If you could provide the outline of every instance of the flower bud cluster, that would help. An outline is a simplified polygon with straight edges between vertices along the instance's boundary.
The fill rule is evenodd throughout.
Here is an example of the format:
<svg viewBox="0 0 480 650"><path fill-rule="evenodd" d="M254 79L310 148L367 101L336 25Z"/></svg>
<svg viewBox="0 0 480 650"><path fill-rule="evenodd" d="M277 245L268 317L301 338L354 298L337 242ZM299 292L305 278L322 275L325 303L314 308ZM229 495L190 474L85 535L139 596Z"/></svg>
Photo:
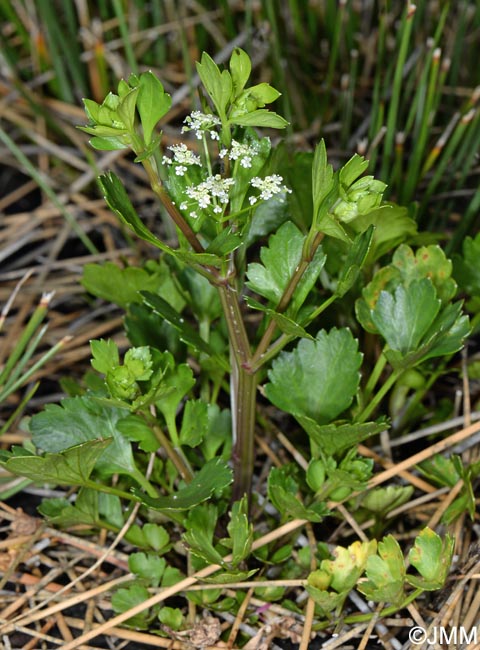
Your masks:
<svg viewBox="0 0 480 650"><path fill-rule="evenodd" d="M386 186L382 181L375 180L373 176L366 176L361 178L351 185L340 202L336 206L333 213L342 221L348 223L360 215L365 214L380 206Z"/></svg>

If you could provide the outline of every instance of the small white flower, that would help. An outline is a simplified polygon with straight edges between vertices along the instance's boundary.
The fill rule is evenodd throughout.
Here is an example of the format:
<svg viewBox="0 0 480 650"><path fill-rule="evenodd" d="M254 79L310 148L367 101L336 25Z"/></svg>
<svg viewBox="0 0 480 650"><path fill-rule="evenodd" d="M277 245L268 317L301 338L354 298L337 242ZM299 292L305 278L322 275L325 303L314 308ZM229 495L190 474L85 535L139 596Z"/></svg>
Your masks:
<svg viewBox="0 0 480 650"><path fill-rule="evenodd" d="M227 178L227 179L222 178L220 174L207 177L207 179L196 186L191 186L186 188L185 193L189 198L197 202L200 208L205 209L213 205L213 212L217 214L222 213L223 209L217 204L227 204L229 200L229 188L235 183L234 179Z"/></svg>
<svg viewBox="0 0 480 650"><path fill-rule="evenodd" d="M283 179L279 174L272 174L274 175L267 176L263 179L256 177L252 178L250 182L251 186L261 191L259 197L250 197L250 203L253 205L258 198L262 200L267 200L278 194L285 193L291 193L292 190L281 184ZM256 199L253 202L252 199Z"/></svg>
<svg viewBox="0 0 480 650"><path fill-rule="evenodd" d="M192 165L201 165L201 161L199 156L192 151L183 143L180 144L169 146L169 150L173 152L173 161L179 164Z"/></svg>
<svg viewBox="0 0 480 650"><path fill-rule="evenodd" d="M231 148L228 150L224 148L218 153L221 158L228 158L233 161L239 161L241 166L245 168L250 168L252 165L252 158L258 154L258 144L254 143L250 145L240 143L236 140L232 140Z"/></svg>
<svg viewBox="0 0 480 650"><path fill-rule="evenodd" d="M180 207L181 212L182 211L186 211L187 207L188 207L186 202L182 202L179 207Z"/></svg>
<svg viewBox="0 0 480 650"><path fill-rule="evenodd" d="M183 176L187 171L188 166L196 165L201 166L201 161L199 156L189 149L188 149L186 145L182 143L182 144L173 145L167 148L173 153L173 160L167 156L163 156L162 162L166 165L176 164L175 173L179 176Z"/></svg>
<svg viewBox="0 0 480 650"><path fill-rule="evenodd" d="M217 131L212 128L221 125L221 120L216 116L212 114L205 114L199 111L194 111L186 117L181 131L182 133L190 131L194 131L196 138L201 139L207 130L213 140L218 140L219 136Z"/></svg>

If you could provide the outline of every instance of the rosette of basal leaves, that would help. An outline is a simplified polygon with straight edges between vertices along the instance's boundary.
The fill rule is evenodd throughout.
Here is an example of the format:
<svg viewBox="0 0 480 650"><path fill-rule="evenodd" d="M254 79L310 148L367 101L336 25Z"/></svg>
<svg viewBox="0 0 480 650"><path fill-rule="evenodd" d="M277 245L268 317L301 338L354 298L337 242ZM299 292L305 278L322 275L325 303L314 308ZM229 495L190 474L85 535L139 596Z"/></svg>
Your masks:
<svg viewBox="0 0 480 650"><path fill-rule="evenodd" d="M171 106L171 96L165 93L162 83L150 72L145 72L139 76L132 74L127 81L122 79L118 85L118 94L109 93L101 105L91 99L84 99L84 108L90 123L86 126L78 128L94 136L90 142L93 147L100 150L113 150L131 147L139 153L148 150L152 151L159 144L159 139L154 137L154 128L162 117L167 113ZM141 125L141 133L137 127L138 120Z"/></svg>
<svg viewBox="0 0 480 650"><path fill-rule="evenodd" d="M456 291L456 282L451 278L452 264L437 245L422 247L415 254L409 246L403 245L397 249L390 265L381 269L363 291L362 296L356 303L357 319L368 332L381 334L387 344L385 355L394 368L400 369L414 366L430 358L451 354L461 349L464 339L470 332L468 317L462 314L462 302L451 303Z"/></svg>
<svg viewBox="0 0 480 650"><path fill-rule="evenodd" d="M329 332L321 330L313 340L303 338L291 352L282 352L274 361L268 375L270 381L265 387L265 394L274 405L292 415L308 433L315 451L319 450L328 455L344 451L361 440L383 429L384 423L345 424L332 422L350 407L359 386L362 356L358 349L358 343L348 328L333 329Z"/></svg>

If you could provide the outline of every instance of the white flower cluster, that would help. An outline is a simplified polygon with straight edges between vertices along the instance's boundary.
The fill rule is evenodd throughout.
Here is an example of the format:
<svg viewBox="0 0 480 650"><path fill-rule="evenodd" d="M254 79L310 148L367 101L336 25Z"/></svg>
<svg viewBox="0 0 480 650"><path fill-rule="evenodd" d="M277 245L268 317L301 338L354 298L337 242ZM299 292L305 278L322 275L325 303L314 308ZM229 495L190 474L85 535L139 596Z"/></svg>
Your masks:
<svg viewBox="0 0 480 650"><path fill-rule="evenodd" d="M274 174L263 178L255 177L251 179L250 183L252 187L260 190L259 196L251 196L249 199L250 204L253 205L259 200L267 200L278 194L285 193L291 193L292 190L281 184L283 180L282 175Z"/></svg>
<svg viewBox="0 0 480 650"><path fill-rule="evenodd" d="M225 208L221 207L229 202L229 188L236 182L231 178L222 178L220 174L216 174L207 178L207 179L196 186L190 186L185 189L185 194L191 199L197 203L200 208L205 209L213 205L213 212L216 214L221 214ZM180 209L184 211L188 208L188 203L184 202L180 205ZM197 217L197 212L189 212L192 219Z"/></svg>
<svg viewBox="0 0 480 650"><path fill-rule="evenodd" d="M194 111L184 119L185 126L183 126L181 131L182 133L190 131L194 131L196 138L201 140L205 132L208 131L212 140L219 140L219 136L218 131L214 128L222 124L220 118L212 114L205 114L200 111Z"/></svg>
<svg viewBox="0 0 480 650"><path fill-rule="evenodd" d="M219 155L222 158L228 158L231 160L235 161L239 160L241 166L245 168L251 168L252 164L252 159L258 152L258 144L256 143L251 145L239 143L236 140L232 140L231 148L228 150L224 148L220 150Z"/></svg>
<svg viewBox="0 0 480 650"><path fill-rule="evenodd" d="M195 165L201 165L201 161L199 156L189 149L183 144L173 145L167 148L173 153L173 160L167 156L164 156L162 162L167 165L176 164L175 171L176 175L183 176L187 171L188 166Z"/></svg>

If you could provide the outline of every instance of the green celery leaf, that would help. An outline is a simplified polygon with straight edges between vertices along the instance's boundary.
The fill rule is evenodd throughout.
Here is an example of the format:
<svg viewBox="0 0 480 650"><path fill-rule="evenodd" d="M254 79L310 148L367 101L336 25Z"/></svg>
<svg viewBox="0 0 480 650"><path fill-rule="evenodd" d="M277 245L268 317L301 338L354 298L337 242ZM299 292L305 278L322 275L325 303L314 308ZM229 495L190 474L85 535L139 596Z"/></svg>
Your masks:
<svg viewBox="0 0 480 650"><path fill-rule="evenodd" d="M400 604L404 598L405 566L403 554L398 543L392 535L389 535L378 543L378 555L370 555L367 560L366 570L367 580L359 583L357 587L360 592L367 596L368 599L378 602L388 602L394 604Z"/></svg>
<svg viewBox="0 0 480 650"><path fill-rule="evenodd" d="M143 223L137 213L123 185L117 176L112 172L108 172L99 176L99 182L106 202L124 224L126 225L142 239L152 244L161 250L168 253L173 254L172 250L152 233Z"/></svg>
<svg viewBox="0 0 480 650"><path fill-rule="evenodd" d="M288 221L281 226L276 233L270 236L268 247L262 247L260 254L261 263L252 263L248 265L247 273L248 279L247 286L252 290L275 304L279 302L301 260L305 237L293 223ZM327 259L319 246L312 261L303 275L295 290L291 304L291 310L295 313L303 303L316 281Z"/></svg>
<svg viewBox="0 0 480 650"><path fill-rule="evenodd" d="M369 225L368 229L355 237L349 250L339 278L337 286L335 290L335 294L340 297L344 296L353 286L367 258L374 234L374 227Z"/></svg>
<svg viewBox="0 0 480 650"><path fill-rule="evenodd" d="M393 204L384 204L374 210L366 214L358 215L351 223L352 228L358 233L365 231L371 224L375 227L370 249L367 256L367 264L370 266L389 251L417 233L417 222L410 216L407 208Z"/></svg>
<svg viewBox="0 0 480 650"><path fill-rule="evenodd" d="M247 558L250 552L253 539L253 525L249 522L248 511L248 502L245 496L240 501L236 501L233 505L230 515L230 521L227 528L231 542L232 556L232 563L233 567L237 567L241 562Z"/></svg>
<svg viewBox="0 0 480 650"><path fill-rule="evenodd" d="M246 127L257 127L281 129L285 128L289 124L287 120L275 113L264 109L258 109L243 115L232 117L229 121L229 123Z"/></svg>
<svg viewBox="0 0 480 650"><path fill-rule="evenodd" d="M210 322L220 317L222 313L222 308L217 289L203 276L198 273L191 268L186 267L178 277L183 289L188 292L189 298L188 302L193 311L200 322L205 320Z"/></svg>
<svg viewBox="0 0 480 650"><path fill-rule="evenodd" d="M269 400L277 407L295 416L305 416L320 424L325 424L333 420L349 407L358 388L360 377L359 370L363 356L358 352L358 344L348 329L334 329L328 333L323 330L319 332L313 341L302 339L292 352L282 352L274 361L268 374L270 381L264 389Z"/></svg>
<svg viewBox="0 0 480 650"><path fill-rule="evenodd" d="M99 511L98 507L99 495L98 491L88 488L81 488L76 499L75 503L70 503L67 499L57 498L44 499L38 508L39 513L47 518L50 524L64 528L80 525L94 526L95 527L99 525Z"/></svg>
<svg viewBox="0 0 480 650"><path fill-rule="evenodd" d="M425 338L424 345L426 348L422 355L422 361L430 358L452 354L460 350L463 346L464 340L469 334L471 330L469 318L461 313L462 305L461 301L449 305L445 308L434 322L430 331Z"/></svg>
<svg viewBox="0 0 480 650"><path fill-rule="evenodd" d="M212 504L205 504L198 507L193 508L189 513L185 521L186 532L184 533L183 538L187 543L192 553L196 556L211 564L217 564L225 566L222 556L214 546L213 542L215 529L218 519L218 512L216 506Z"/></svg>
<svg viewBox="0 0 480 650"><path fill-rule="evenodd" d="M245 571L224 571L216 573L215 575L209 578L204 578L202 581L206 583L217 584L223 584L227 585L231 583L244 581L249 579L258 572L259 569L253 569Z"/></svg>
<svg viewBox="0 0 480 650"><path fill-rule="evenodd" d="M211 460L218 455L225 459L230 459L232 442L231 427L231 415L229 410L225 409L221 411L217 404L208 404L208 417L209 429L201 444L201 450L206 460Z"/></svg>
<svg viewBox="0 0 480 650"><path fill-rule="evenodd" d="M303 338L314 339L302 326L290 318L263 305L249 296L245 296L245 301L249 307L263 312L273 319L281 331L290 336Z"/></svg>
<svg viewBox="0 0 480 650"><path fill-rule="evenodd" d="M161 297L150 292L142 292L142 296L146 305L168 322L179 332L181 340L195 349L214 357L215 352L209 344L201 338L196 329L186 322L182 316Z"/></svg>
<svg viewBox="0 0 480 650"><path fill-rule="evenodd" d="M201 61L196 63L197 71L204 87L211 98L217 110L219 117L224 117L226 112L227 105L232 95L233 86L231 74L225 70L221 72L217 65L209 55L204 52L201 57Z"/></svg>
<svg viewBox="0 0 480 650"><path fill-rule="evenodd" d="M93 470L100 457L111 443L112 439L100 440L96 439L76 445L58 453L48 453L42 456L34 455L11 456L7 459L0 462L12 474L24 476L34 481L54 485L73 485L82 486L86 485Z"/></svg>
<svg viewBox="0 0 480 650"><path fill-rule="evenodd" d="M312 170L312 188L314 220L319 213L322 203L332 190L334 188L333 169L331 165L327 163L327 154L324 140L322 139L315 149Z"/></svg>
<svg viewBox="0 0 480 650"><path fill-rule="evenodd" d="M94 136L89 140L89 144L95 149L101 151L110 151L126 149L129 145L123 141L122 137L108 136ZM97 132L97 129L94 131Z"/></svg>
<svg viewBox="0 0 480 650"><path fill-rule="evenodd" d="M437 297L435 289L431 281L426 279L415 280L406 286L399 285L393 294L386 291L382 291L371 314L372 321L391 349L399 352L403 355L416 350L435 319L441 307L441 302Z"/></svg>
<svg viewBox="0 0 480 650"><path fill-rule="evenodd" d="M118 348L113 340L106 340L101 339L99 340L94 340L90 341L90 345L92 356L91 365L98 372L106 375L109 371L118 366L120 362L119 357Z"/></svg>
<svg viewBox="0 0 480 650"><path fill-rule="evenodd" d="M32 433L32 440L37 447L47 452L60 452L74 446L87 441L95 441L101 436L109 439L109 443L102 454L97 458L96 469L104 475L119 473L137 477L139 472L134 461L130 443L126 440L117 428L117 421L129 415L127 410L100 403L95 397L85 395L72 398L63 399L60 404L48 404L43 411L33 416L30 421L30 429Z"/></svg>
<svg viewBox="0 0 480 650"><path fill-rule="evenodd" d="M188 510L208 499L215 491L225 489L232 481L232 473L226 462L219 458L215 458L206 463L187 486L182 488L176 493L170 496L161 496L157 498L152 498L136 489L133 489L133 493L146 505L156 510L165 511L177 511Z"/></svg>
<svg viewBox="0 0 480 650"><path fill-rule="evenodd" d="M461 287L465 291L472 296L480 296L480 232L474 239L470 237L466 237L463 243L462 251L462 255L454 255L453 259L454 277Z"/></svg>
<svg viewBox="0 0 480 650"><path fill-rule="evenodd" d="M392 485L385 488L377 487L369 490L362 494L361 506L383 518L387 513L403 504L411 499L415 488L411 485L401 486Z"/></svg>
<svg viewBox="0 0 480 650"><path fill-rule="evenodd" d="M150 427L142 417L134 414L131 414L117 421L117 428L127 440L138 442L140 450L150 453L156 452L159 448L160 444L154 433Z"/></svg>
<svg viewBox="0 0 480 650"><path fill-rule="evenodd" d="M128 560L128 565L130 572L147 581L153 587L158 587L160 583L166 567L166 558L160 557L155 553L134 552L136 553L130 553Z"/></svg>
<svg viewBox="0 0 480 650"><path fill-rule="evenodd" d="M158 397L155 401L157 408L163 415L166 421L169 432L175 436L176 432L175 418L179 406L185 396L191 389L195 385L195 381L192 370L188 364L180 364L172 368L170 368L163 377L162 385L162 395Z"/></svg>
<svg viewBox="0 0 480 650"><path fill-rule="evenodd" d="M218 255L211 253L196 253L186 250L179 250L173 251L169 249L170 253L175 255L179 260L189 265L220 266L223 260Z"/></svg>
<svg viewBox="0 0 480 650"><path fill-rule="evenodd" d="M133 132L135 127L135 108L139 89L138 87L132 89L122 97L117 109L118 114L129 132Z"/></svg>
<svg viewBox="0 0 480 650"><path fill-rule="evenodd" d="M243 242L239 234L232 232L232 228L229 227L222 230L220 234L213 239L206 249L206 253L213 254L222 257L232 252L240 247Z"/></svg>
<svg viewBox="0 0 480 650"><path fill-rule="evenodd" d="M136 582L125 588L118 589L113 595L111 599L112 608L115 613L123 613L144 602L151 596L148 589L142 584ZM138 629L145 630L149 628L149 624L152 617L147 609L128 619L124 624L130 627Z"/></svg>
<svg viewBox="0 0 480 650"><path fill-rule="evenodd" d="M208 431L209 424L208 409L208 403L200 400L188 400L185 404L179 438L180 444L189 446L193 448L198 446L203 440Z"/></svg>
<svg viewBox="0 0 480 650"><path fill-rule="evenodd" d="M327 507L324 503L315 503L308 506L304 505L297 496L299 485L292 476L288 466L284 466L279 468L273 468L270 472L267 486L269 499L275 507L284 518L292 518L305 519L309 521L318 522L328 515L329 511Z"/></svg>
<svg viewBox="0 0 480 650"><path fill-rule="evenodd" d="M237 97L243 90L251 72L251 61L249 55L240 48L236 47L233 51L229 62L230 72L232 79L234 96Z"/></svg>
<svg viewBox="0 0 480 650"><path fill-rule="evenodd" d="M443 250L437 245L432 245L420 247L415 254L409 246L402 244L395 252L391 264L400 270L404 282L409 283L416 279L429 278L433 284L436 290L437 296L441 301L444 306L455 296L457 289L456 283L451 276L452 270L452 263L446 256Z"/></svg>
<svg viewBox="0 0 480 650"><path fill-rule="evenodd" d="M140 84L137 102L137 109L139 113L146 145L150 144L154 128L161 118L169 111L172 101L170 95L165 92L162 84L156 76L152 72L148 71L141 74L139 80Z"/></svg>
<svg viewBox="0 0 480 650"><path fill-rule="evenodd" d="M421 577L408 574L406 577L409 583L414 587L426 590L433 590L440 589L444 584L448 575L454 550L454 538L448 534L443 539L431 529L427 527L420 532L416 539L413 547L409 553L409 561L419 572Z"/></svg>
<svg viewBox="0 0 480 650"><path fill-rule="evenodd" d="M145 268L133 267L122 268L111 262L103 264L87 264L84 268L82 283L86 290L96 296L125 308L132 303L142 303L141 291L148 291L159 295L177 310L181 310L185 304L183 297L174 283L171 272L165 262L149 262Z"/></svg>
<svg viewBox="0 0 480 650"><path fill-rule="evenodd" d="M342 452L368 438L386 429L387 425L386 421L382 420L378 422L370 422L359 424L355 423L337 424L321 424L309 417L300 415L295 415L296 419L309 435L312 441L327 455L331 455Z"/></svg>

